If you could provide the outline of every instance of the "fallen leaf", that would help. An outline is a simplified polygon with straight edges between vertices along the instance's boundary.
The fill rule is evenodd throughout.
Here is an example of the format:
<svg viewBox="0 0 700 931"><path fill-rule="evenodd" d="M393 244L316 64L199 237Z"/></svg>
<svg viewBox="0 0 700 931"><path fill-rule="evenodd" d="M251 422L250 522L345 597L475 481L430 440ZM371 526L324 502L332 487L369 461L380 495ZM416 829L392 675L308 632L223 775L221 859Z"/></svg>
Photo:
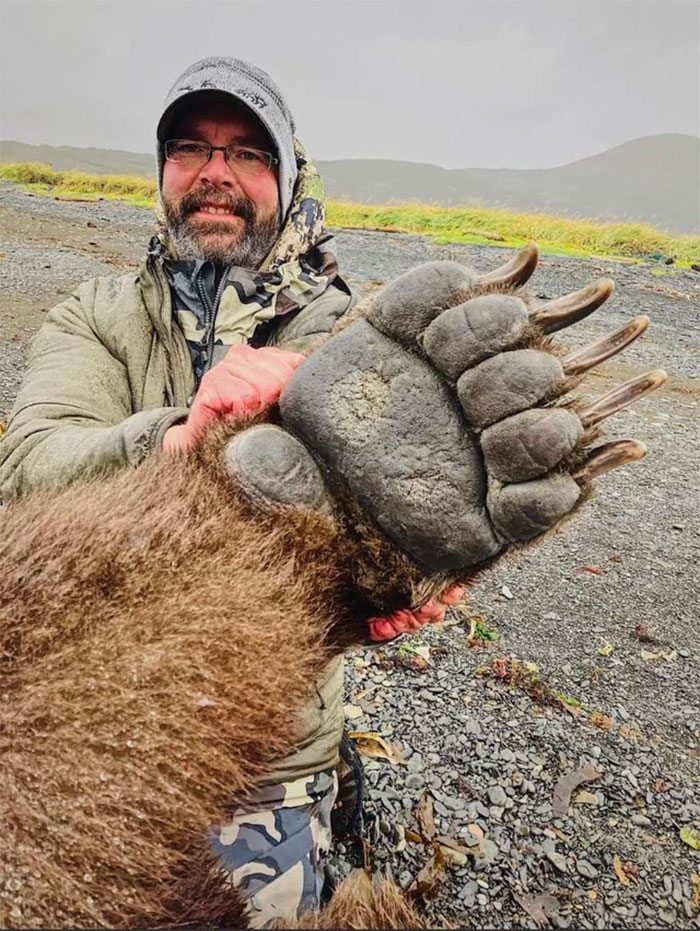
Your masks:
<svg viewBox="0 0 700 931"><path fill-rule="evenodd" d="M432 799L426 792L422 793L417 806L416 812L416 816L422 837L426 841L432 841L436 834Z"/></svg>
<svg viewBox="0 0 700 931"><path fill-rule="evenodd" d="M654 644L659 642L653 635L648 624L642 623L638 623L634 629L634 635L640 642Z"/></svg>
<svg viewBox="0 0 700 931"><path fill-rule="evenodd" d="M594 712L590 718L590 723L594 726L600 729L609 731L613 729L614 723L611 718L599 712Z"/></svg>
<svg viewBox="0 0 700 931"><path fill-rule="evenodd" d="M417 875L407 890L407 895L412 898L428 898L436 893L438 886L446 879L446 865L441 847L437 844L432 855L426 864Z"/></svg>
<svg viewBox="0 0 700 931"><path fill-rule="evenodd" d="M641 738L642 734L638 729L624 724L621 724L618 730L618 735L625 739L637 741Z"/></svg>
<svg viewBox="0 0 700 931"><path fill-rule="evenodd" d="M587 896L594 902L597 898L597 894L596 890L592 889L588 889L590 890L587 890Z"/></svg>
<svg viewBox="0 0 700 931"><path fill-rule="evenodd" d="M429 668L432 664L420 651L421 648L416 648L406 644L402 644L399 648L397 655L397 661L405 668L409 668L419 672L423 672Z"/></svg>
<svg viewBox="0 0 700 931"><path fill-rule="evenodd" d="M350 732L348 736L355 742L356 748L361 755L376 759L382 759L393 764L397 764L402 763L401 754L398 748L388 742L377 732Z"/></svg>
<svg viewBox="0 0 700 931"><path fill-rule="evenodd" d="M345 704L344 707L344 715L347 720L353 720L363 716L365 712L362 707L352 704Z"/></svg>
<svg viewBox="0 0 700 931"><path fill-rule="evenodd" d="M692 913L700 910L700 875L692 873L690 877L690 881L694 890L692 899L690 905Z"/></svg>
<svg viewBox="0 0 700 931"><path fill-rule="evenodd" d="M423 837L419 834L409 829L405 829L405 835L406 839L414 843L423 843Z"/></svg>
<svg viewBox="0 0 700 931"><path fill-rule="evenodd" d="M553 810L554 817L559 818L567 815L573 790L583 783L597 780L603 774L594 765L586 763L577 770L567 773L558 780L554 789Z"/></svg>
<svg viewBox="0 0 700 931"><path fill-rule="evenodd" d="M671 662L676 659L677 654L675 650L654 652L645 650L641 650L640 655L644 661L654 661L662 659L668 662Z"/></svg>
<svg viewBox="0 0 700 931"><path fill-rule="evenodd" d="M700 825L694 824L686 824L680 830L680 837L682 841L695 850L700 850Z"/></svg>
<svg viewBox="0 0 700 931"><path fill-rule="evenodd" d="M549 924L548 920L558 914L559 906L558 900L554 896L547 894L531 894L514 895L515 899L532 920L539 924Z"/></svg>
<svg viewBox="0 0 700 931"><path fill-rule="evenodd" d="M598 575L602 575L606 574L606 570L596 566L589 565L576 566L576 570L586 572L590 574Z"/></svg>
<svg viewBox="0 0 700 931"><path fill-rule="evenodd" d="M363 699L367 697L370 693L374 691L380 687L380 683L374 683L360 692L353 695L354 701L358 702Z"/></svg>
<svg viewBox="0 0 700 931"><path fill-rule="evenodd" d="M585 790L581 790L577 795L575 799L575 804L597 805L598 803L597 797L593 794Z"/></svg>
<svg viewBox="0 0 700 931"><path fill-rule="evenodd" d="M614 650L614 646L607 641L603 641L603 643L597 649L598 654L603 656L607 656L611 654Z"/></svg>
<svg viewBox="0 0 700 931"><path fill-rule="evenodd" d="M636 881L635 878L636 866L630 861L623 862L618 855L615 855L613 859L613 868L620 883L625 886L630 886L633 880Z"/></svg>
<svg viewBox="0 0 700 931"><path fill-rule="evenodd" d="M442 849L442 854L445 861L461 867L466 865L468 856L471 852L469 848L461 845L457 842L455 838L447 836L438 836L436 841Z"/></svg>

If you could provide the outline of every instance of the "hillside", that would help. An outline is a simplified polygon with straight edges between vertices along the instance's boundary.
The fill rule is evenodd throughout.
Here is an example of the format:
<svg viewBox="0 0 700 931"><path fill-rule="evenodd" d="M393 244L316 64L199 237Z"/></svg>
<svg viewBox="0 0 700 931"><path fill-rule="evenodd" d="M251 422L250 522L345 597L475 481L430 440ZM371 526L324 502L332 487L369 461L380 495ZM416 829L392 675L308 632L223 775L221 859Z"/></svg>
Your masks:
<svg viewBox="0 0 700 931"><path fill-rule="evenodd" d="M515 210L543 212L569 217L586 217L603 221L620 220L643 221L679 234L700 230L700 139L678 133L638 138L591 157L552 169L445 169L434 165L390 160L355 159L317 162L331 197L371 204L395 202L420 202L447 206L458 205L500 206ZM154 156L108 149L37 146L12 141L0 142L0 162L42 161L57 170L78 170L99 173L154 175Z"/></svg>

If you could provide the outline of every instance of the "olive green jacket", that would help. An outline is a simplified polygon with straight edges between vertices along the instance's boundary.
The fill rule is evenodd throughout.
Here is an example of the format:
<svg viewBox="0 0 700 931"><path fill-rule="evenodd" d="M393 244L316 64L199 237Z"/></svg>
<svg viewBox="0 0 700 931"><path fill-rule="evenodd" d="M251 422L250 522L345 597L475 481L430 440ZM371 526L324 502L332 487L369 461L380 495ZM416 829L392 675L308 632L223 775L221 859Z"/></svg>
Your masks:
<svg viewBox="0 0 700 931"><path fill-rule="evenodd" d="M76 480L140 464L151 452L159 449L166 429L187 417L187 404L195 389L192 362L185 338L172 313L170 291L161 258L151 255L137 274L97 278L82 284L72 296L52 309L32 344L27 370L0 445L0 496L6 503L45 487L62 487ZM289 781L334 765L342 729L342 662L333 662L317 685L319 700L305 710L300 722L298 752L277 766L269 781ZM320 343L351 304L349 294L332 284L304 309L280 318L271 331L269 343L291 350L308 353Z"/></svg>
<svg viewBox="0 0 700 931"><path fill-rule="evenodd" d="M195 389L191 357L183 334L172 313L170 292L161 259L151 256L137 274L93 279L81 285L71 297L53 308L32 344L27 370L0 445L0 497L7 502L43 487L61 487L97 472L107 473L128 465L137 466L152 451L158 449L168 427L187 418L187 404ZM350 296L333 284L303 310L282 317L271 331L270 344L308 354L329 333L337 319L349 308Z"/></svg>

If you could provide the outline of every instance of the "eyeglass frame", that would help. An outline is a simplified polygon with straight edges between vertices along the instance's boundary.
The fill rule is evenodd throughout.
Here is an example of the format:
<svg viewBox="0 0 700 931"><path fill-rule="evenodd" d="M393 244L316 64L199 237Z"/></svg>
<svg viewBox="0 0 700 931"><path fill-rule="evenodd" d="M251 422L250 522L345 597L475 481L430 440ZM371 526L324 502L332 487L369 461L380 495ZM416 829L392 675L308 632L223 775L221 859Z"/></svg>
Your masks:
<svg viewBox="0 0 700 931"><path fill-rule="evenodd" d="M272 170L273 167L279 165L280 160L271 153L253 146L241 144L233 143L226 146L214 146L202 140L190 139L186 138L166 139L163 144L163 149L166 160L171 161L175 164L182 164L169 157L168 152L168 147L171 143L184 142L192 142L203 146L207 145L209 150L206 158L199 167L200 168L211 161L212 156L215 151L223 151L226 165L233 170L235 169L228 157L226 153L230 148L247 149L259 153L268 157L269 163L267 170Z"/></svg>

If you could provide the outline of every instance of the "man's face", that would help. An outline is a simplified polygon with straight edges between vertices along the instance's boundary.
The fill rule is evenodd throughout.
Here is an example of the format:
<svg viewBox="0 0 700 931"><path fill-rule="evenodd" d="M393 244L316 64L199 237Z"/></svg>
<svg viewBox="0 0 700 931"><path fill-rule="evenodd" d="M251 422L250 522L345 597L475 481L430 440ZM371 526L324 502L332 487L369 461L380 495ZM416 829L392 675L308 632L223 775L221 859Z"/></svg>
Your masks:
<svg viewBox="0 0 700 931"><path fill-rule="evenodd" d="M276 165L259 173L247 173L227 164L224 152L216 151L204 165L194 168L166 160L163 171L162 196L169 232L181 260L199 258L223 264L233 264L257 269L280 234L280 213ZM215 146L239 144L274 153L269 137L247 108L224 98L192 101L190 108L181 113L168 132L168 138L203 141ZM213 213L205 208L224 208L226 213Z"/></svg>

